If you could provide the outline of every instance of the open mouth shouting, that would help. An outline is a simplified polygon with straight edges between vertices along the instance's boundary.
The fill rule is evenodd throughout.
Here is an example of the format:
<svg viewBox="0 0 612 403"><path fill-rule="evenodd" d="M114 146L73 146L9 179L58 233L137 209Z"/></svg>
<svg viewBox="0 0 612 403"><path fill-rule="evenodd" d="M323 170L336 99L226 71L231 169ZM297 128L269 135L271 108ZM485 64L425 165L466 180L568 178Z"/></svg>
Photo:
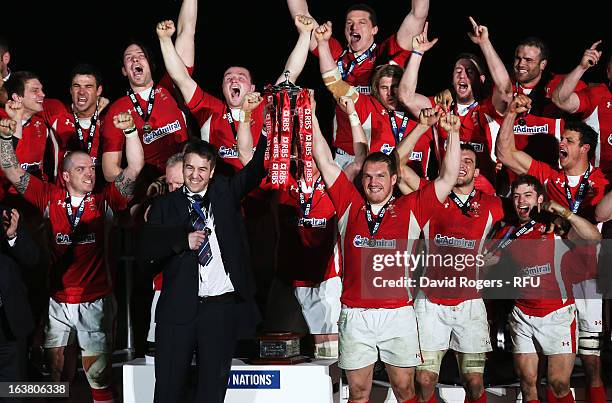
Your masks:
<svg viewBox="0 0 612 403"><path fill-rule="evenodd" d="M518 214L521 218L525 218L529 217L531 209L532 208L528 205L519 205L517 208Z"/></svg>
<svg viewBox="0 0 612 403"><path fill-rule="evenodd" d="M568 152L565 148L561 147L559 151L559 159L562 163L567 160L568 156Z"/></svg>
<svg viewBox="0 0 612 403"><path fill-rule="evenodd" d="M354 48L358 43L361 39L361 34L356 32L351 32L349 36L350 38L350 42L352 47Z"/></svg>
<svg viewBox="0 0 612 403"><path fill-rule="evenodd" d="M241 93L241 86L238 84L231 84L229 93L230 97L233 102L231 103L238 103L240 99Z"/></svg>

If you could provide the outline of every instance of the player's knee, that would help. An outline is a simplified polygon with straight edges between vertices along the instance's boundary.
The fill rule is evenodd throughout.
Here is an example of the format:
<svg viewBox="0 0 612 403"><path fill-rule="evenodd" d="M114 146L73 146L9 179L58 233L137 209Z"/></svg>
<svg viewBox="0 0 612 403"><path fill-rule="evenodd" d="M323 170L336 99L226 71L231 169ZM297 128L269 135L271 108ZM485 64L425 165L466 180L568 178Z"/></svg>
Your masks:
<svg viewBox="0 0 612 403"><path fill-rule="evenodd" d="M601 348L601 335L597 332L579 331L578 346L578 354L582 356L599 356Z"/></svg>
<svg viewBox="0 0 612 403"><path fill-rule="evenodd" d="M88 361L90 361L88 366L85 370L85 374L92 389L102 389L107 388L110 384L110 376L108 354L93 354L85 356L86 352L83 357L86 357Z"/></svg>
<svg viewBox="0 0 612 403"><path fill-rule="evenodd" d="M426 394L435 388L438 378L438 374L427 370L417 370L416 375L416 381L418 385L419 389L422 393Z"/></svg>
<svg viewBox="0 0 612 403"><path fill-rule="evenodd" d="M479 398L482 394L484 392L483 381L481 376L470 376L465 379L464 384L467 396L471 400L475 400Z"/></svg>
<svg viewBox="0 0 612 403"><path fill-rule="evenodd" d="M561 397L566 396L569 391L570 393L570 384L569 379L550 378L548 381L551 388L556 397Z"/></svg>
<svg viewBox="0 0 612 403"><path fill-rule="evenodd" d="M354 382L349 385L349 400L359 400L368 399L370 391L370 386L366 383L356 383Z"/></svg>

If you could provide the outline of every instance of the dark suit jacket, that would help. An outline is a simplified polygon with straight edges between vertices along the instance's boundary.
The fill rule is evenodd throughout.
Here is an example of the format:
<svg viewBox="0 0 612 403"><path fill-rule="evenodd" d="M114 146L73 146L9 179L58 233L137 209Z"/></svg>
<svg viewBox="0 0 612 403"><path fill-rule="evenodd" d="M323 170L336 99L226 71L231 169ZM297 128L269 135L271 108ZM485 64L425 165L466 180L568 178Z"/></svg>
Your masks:
<svg viewBox="0 0 612 403"><path fill-rule="evenodd" d="M198 264L196 252L189 249L188 234L193 231L190 221L188 200L180 190L162 196L155 200L150 211L148 221L141 229L138 244L138 256L142 263L156 272L163 270L163 285L156 312L156 323L184 324L194 319L198 308ZM260 317L253 297L255 290L250 264L249 248L241 210L241 199L259 185L265 175L264 160L266 137L261 136L252 160L246 166L232 177L214 176L208 186L207 194L215 223L215 229L223 260L224 267L229 276L239 299L239 317L235 319L239 326L239 335L244 337L252 333Z"/></svg>
<svg viewBox="0 0 612 403"><path fill-rule="evenodd" d="M31 238L24 225L20 224L18 228L16 241L13 247L9 246L4 235L0 236L0 291L5 314L10 330L16 338L24 338L35 328L25 286L22 280L21 269L31 269L35 267L38 261L40 251L38 246ZM0 217L4 209L0 205Z"/></svg>

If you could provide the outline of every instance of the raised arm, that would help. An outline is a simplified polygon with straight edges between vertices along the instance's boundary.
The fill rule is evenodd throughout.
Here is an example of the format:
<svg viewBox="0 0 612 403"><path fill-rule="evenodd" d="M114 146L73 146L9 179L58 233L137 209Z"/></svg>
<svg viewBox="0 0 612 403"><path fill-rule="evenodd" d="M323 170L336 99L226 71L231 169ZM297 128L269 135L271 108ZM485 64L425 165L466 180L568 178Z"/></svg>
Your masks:
<svg viewBox="0 0 612 403"><path fill-rule="evenodd" d="M358 175L369 152L369 148L367 139L360 120L355 108L354 101L349 97L342 96L338 101L339 106L348 117L351 128L355 157L353 161L344 168L344 172L351 181Z"/></svg>
<svg viewBox="0 0 612 403"><path fill-rule="evenodd" d="M410 12L406 16L401 24L397 34L397 41L400 46L401 47L407 50L412 50L412 38L422 32L428 15L429 0L412 0L412 7Z"/></svg>
<svg viewBox="0 0 612 403"><path fill-rule="evenodd" d="M251 130L251 114L263 100L263 99L258 92L252 92L244 95L241 108L238 128L237 133L237 147L238 157L241 163L245 165L253 158L253 138Z"/></svg>
<svg viewBox="0 0 612 403"><path fill-rule="evenodd" d="M400 142L393 151L396 153L399 167L400 177L398 183L398 187L403 194L407 194L418 189L420 182L420 178L413 169L407 166L407 164L414 148L421 137L430 127L438 122L440 118L441 112L431 108L422 109L419 115L419 124L412 129Z"/></svg>
<svg viewBox="0 0 612 403"><path fill-rule="evenodd" d="M313 18L303 15L295 15L294 22L299 34L298 39L294 48L287 60L283 73L277 80L276 84L284 81L285 79L284 71L289 71L289 81L295 83L303 69L307 59L312 32L316 26Z"/></svg>
<svg viewBox="0 0 612 403"><path fill-rule="evenodd" d="M423 31L412 38L412 54L404 71L398 90L398 96L400 100L410 112L414 116L419 116L421 110L431 106L429 99L421 94L416 93L416 89L421 61L425 53L437 43L437 37L430 41L427 37L428 23L425 23Z"/></svg>
<svg viewBox="0 0 612 403"><path fill-rule="evenodd" d="M571 227L567 238L574 241L599 241L602 237L597 227L584 218L572 212L554 201L549 201L543 203L540 207L544 210L566 219L570 223Z"/></svg>
<svg viewBox="0 0 612 403"><path fill-rule="evenodd" d="M318 168L327 187L330 188L335 182L341 172L340 168L335 162L331 151L324 137L323 136L317 119L315 113L312 114L313 122L313 155ZM311 95L312 100L315 95Z"/></svg>
<svg viewBox="0 0 612 403"><path fill-rule="evenodd" d="M312 15L310 14L306 0L287 0L288 7L292 18L294 18L299 15L311 17L312 19ZM309 42L309 50L313 50L317 47L317 43L314 37L312 37ZM314 28L318 27L318 23L313 18Z"/></svg>
<svg viewBox="0 0 612 403"><path fill-rule="evenodd" d="M190 76L186 67L172 42L172 36L176 30L172 20L167 20L158 23L156 30L158 36L166 70L181 93L187 103L192 97L197 87L196 83Z"/></svg>
<svg viewBox="0 0 612 403"><path fill-rule="evenodd" d="M182 0L182 3L177 22L177 36L175 42L175 46L177 53L186 67L194 67L195 51L195 37L198 9L198 0Z"/></svg>
<svg viewBox="0 0 612 403"><path fill-rule="evenodd" d="M13 146L13 136L17 125L15 121L8 119L0 120L0 166L6 177L13 185L17 191L21 194L26 192L30 179L30 174L21 168L14 151Z"/></svg>
<svg viewBox="0 0 612 403"><path fill-rule="evenodd" d="M591 45L591 47L585 51L579 64L568 74L563 78L553 92L552 99L553 103L562 110L569 113L575 113L580 106L580 102L578 96L574 91L583 74L590 68L594 66L599 62L602 52L597 49L598 45L603 41L599 40Z"/></svg>
<svg viewBox="0 0 612 403"><path fill-rule="evenodd" d="M115 185L123 197L130 199L133 197L137 178L144 165L144 153L138 133L131 114L127 112L123 112L113 117L113 123L116 128L123 131L126 138L125 144L127 164L127 167L118 174L114 181Z"/></svg>
<svg viewBox="0 0 612 403"><path fill-rule="evenodd" d="M472 42L479 46L484 56L495 86L495 90L492 96L493 105L499 113L504 113L513 96L511 79L505 66L491 43L487 27L482 25L478 25L472 17L468 17L473 29L468 35Z"/></svg>
<svg viewBox="0 0 612 403"><path fill-rule="evenodd" d="M603 222L608 221L612 219L612 191L609 191L599 203L597 204L595 212L595 220L598 222Z"/></svg>
<svg viewBox="0 0 612 403"><path fill-rule="evenodd" d="M496 143L496 155L500 162L517 174L527 174L533 160L531 156L524 152L516 149L514 135L514 123L518 114L528 111L531 106L531 99L525 95L518 95L511 103L499 131Z"/></svg>
<svg viewBox="0 0 612 403"><path fill-rule="evenodd" d="M332 56L329 44L332 32L332 25L329 21L317 27L314 32L314 36L318 44L319 60L320 70L324 83L336 101L337 101L343 96L352 98L353 102L356 102L359 96L356 89L343 80Z"/></svg>
<svg viewBox="0 0 612 403"><path fill-rule="evenodd" d="M435 190L439 201L443 202L451 192L457 181L460 166L461 154L459 135L461 124L459 117L455 115L447 114L440 119L440 125L448 134L446 153L442 162L439 175L434 182Z"/></svg>

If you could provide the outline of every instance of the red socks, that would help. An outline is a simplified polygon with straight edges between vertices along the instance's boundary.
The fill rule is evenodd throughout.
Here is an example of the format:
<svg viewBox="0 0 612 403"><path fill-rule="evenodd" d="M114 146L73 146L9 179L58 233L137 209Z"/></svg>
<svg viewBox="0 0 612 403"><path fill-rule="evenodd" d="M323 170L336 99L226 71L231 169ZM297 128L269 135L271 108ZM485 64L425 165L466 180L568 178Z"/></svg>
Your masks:
<svg viewBox="0 0 612 403"><path fill-rule="evenodd" d="M95 389L91 388L92 396L94 401L98 401L102 402L113 401L113 392L112 387L106 387L108 388L100 389Z"/></svg>
<svg viewBox="0 0 612 403"><path fill-rule="evenodd" d="M605 403L607 398L606 393L605 386L601 385L603 386L595 387L590 387L586 389L586 401L589 403Z"/></svg>
<svg viewBox="0 0 612 403"><path fill-rule="evenodd" d="M549 385L546 389L546 396L548 403L558 403L558 399L557 398L554 394L551 387Z"/></svg>
<svg viewBox="0 0 612 403"><path fill-rule="evenodd" d="M403 401L403 403L417 403L418 401L416 394L414 397L413 395L413 398ZM435 392L433 395L433 397L435 402Z"/></svg>
<svg viewBox="0 0 612 403"><path fill-rule="evenodd" d="M558 397L557 400L558 403L574 403L575 401L571 391L568 394L563 397Z"/></svg>

